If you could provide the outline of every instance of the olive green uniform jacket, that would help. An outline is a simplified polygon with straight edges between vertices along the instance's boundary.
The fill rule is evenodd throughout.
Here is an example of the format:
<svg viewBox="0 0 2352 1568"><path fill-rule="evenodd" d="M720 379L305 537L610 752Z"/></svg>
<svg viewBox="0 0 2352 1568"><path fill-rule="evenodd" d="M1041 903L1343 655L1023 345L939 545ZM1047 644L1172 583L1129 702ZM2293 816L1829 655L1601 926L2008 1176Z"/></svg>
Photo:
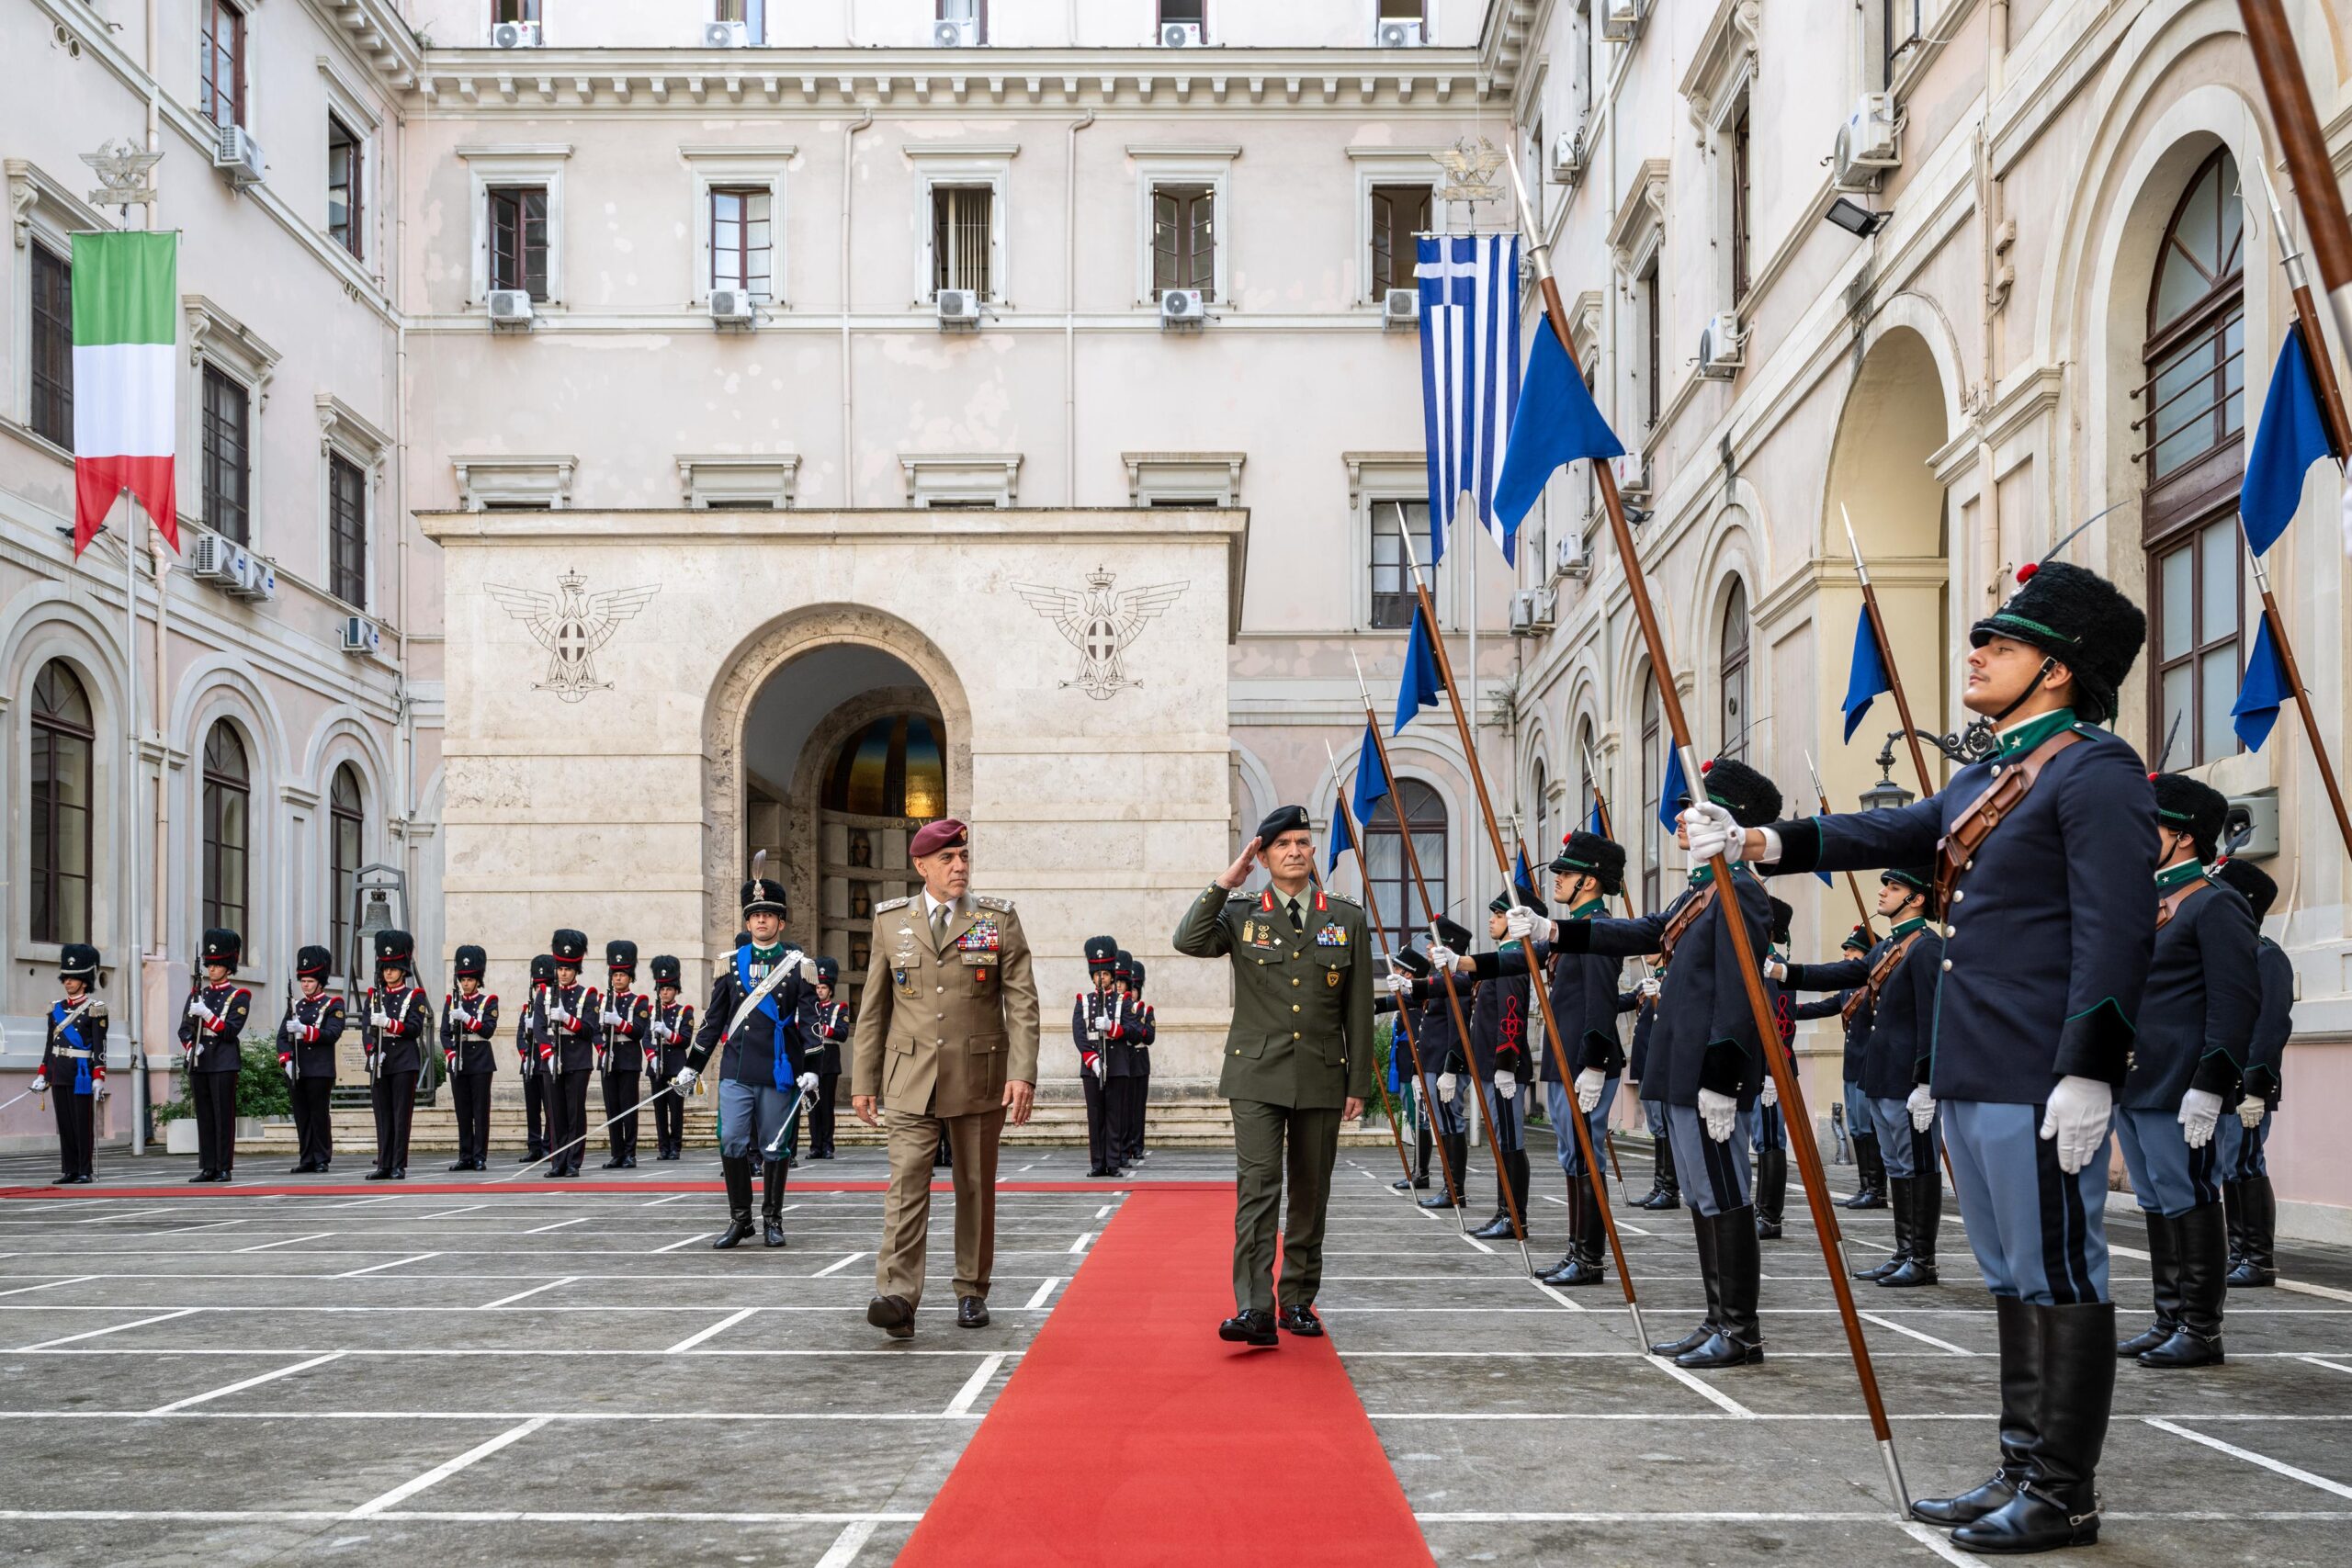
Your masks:
<svg viewBox="0 0 2352 1568"><path fill-rule="evenodd" d="M1231 957L1234 983L1233 1012L1217 1092L1227 1099L1254 1100L1297 1109L1340 1109L1347 1098L1369 1099L1374 1075L1374 964L1363 910L1349 899L1313 888L1299 897L1304 932L1295 931L1273 892L1230 892L1212 883L1191 905L1172 939L1175 951L1197 958Z"/></svg>

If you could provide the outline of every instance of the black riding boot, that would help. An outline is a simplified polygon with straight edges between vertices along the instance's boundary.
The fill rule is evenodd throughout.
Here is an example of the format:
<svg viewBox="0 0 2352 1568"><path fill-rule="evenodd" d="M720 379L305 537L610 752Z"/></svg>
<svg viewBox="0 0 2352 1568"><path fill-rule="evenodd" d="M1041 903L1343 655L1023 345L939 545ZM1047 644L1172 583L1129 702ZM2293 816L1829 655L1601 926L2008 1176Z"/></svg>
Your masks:
<svg viewBox="0 0 2352 1568"><path fill-rule="evenodd" d="M2276 1201L2269 1178L2265 1174L2249 1178L2239 1184L2243 1214L2244 1239L2239 1260L2227 1278L2228 1287L2267 1287L2276 1283L2274 1247Z"/></svg>
<svg viewBox="0 0 2352 1568"><path fill-rule="evenodd" d="M1600 1213L1600 1192L1594 1178L1587 1174L1572 1183L1571 1205L1572 1246L1570 1255L1560 1269L1544 1281L1557 1286L1578 1286L1600 1283L1604 1278L1603 1262L1606 1236Z"/></svg>
<svg viewBox="0 0 2352 1568"><path fill-rule="evenodd" d="M1857 1169L1858 1191L1839 1205L1849 1209L1875 1209L1886 1206L1888 1176L1881 1153L1879 1141L1875 1134L1856 1132L1852 1138Z"/></svg>
<svg viewBox="0 0 2352 1568"><path fill-rule="evenodd" d="M1706 1301L1706 1312L1701 1326L1678 1340L1651 1345L1651 1354L1675 1359L1709 1342L1715 1335L1723 1312L1722 1282L1718 1264L1718 1252L1723 1217L1704 1214L1694 1205L1690 1211L1697 1253ZM1747 1223L1747 1211L1738 1212L1742 1224Z"/></svg>
<svg viewBox="0 0 2352 1568"><path fill-rule="evenodd" d="M2245 1230L2242 1184L2233 1179L2221 1184L2227 1226L2229 1269L2233 1274L2244 1255Z"/></svg>
<svg viewBox="0 0 2352 1568"><path fill-rule="evenodd" d="M1517 1206L1524 1224L1525 1207L1528 1201L1524 1152L1498 1150L1496 1154L1498 1170L1495 1213L1487 1223L1469 1234L1482 1239L1514 1239L1516 1235L1511 1210ZM1509 1184L1507 1196L1504 1182L1507 1178Z"/></svg>
<svg viewBox="0 0 2352 1568"><path fill-rule="evenodd" d="M1442 1134L1439 1135L1439 1156L1452 1178L1452 1192L1443 1190L1445 1183L1441 1180L1440 1190L1432 1191L1430 1197L1420 1200L1419 1206L1429 1209L1442 1209L1463 1206L1466 1195L1463 1192L1463 1183L1466 1176L1467 1134Z"/></svg>
<svg viewBox="0 0 2352 1568"><path fill-rule="evenodd" d="M1577 1269L1579 1257L1579 1241L1583 1221L1580 1204L1581 1178L1571 1176L1566 1178L1567 1198L1566 1215L1570 1244L1559 1263L1539 1278L1539 1282L1555 1286L1585 1281L1569 1278Z"/></svg>
<svg viewBox="0 0 2352 1568"><path fill-rule="evenodd" d="M1416 1163L1413 1175L1391 1185L1398 1190L1427 1190L1430 1185L1430 1162L1431 1148L1431 1138L1427 1122L1425 1118L1416 1127Z"/></svg>
<svg viewBox="0 0 2352 1568"><path fill-rule="evenodd" d="M781 1223L783 1198L786 1185L786 1165L782 1160L770 1159L764 1162L762 1174L763 1244L769 1247L784 1247L786 1244Z"/></svg>
<svg viewBox="0 0 2352 1568"><path fill-rule="evenodd" d="M2180 1301L2178 1330L2163 1344L2139 1356L2142 1365L2161 1368L2183 1368L2221 1364L2224 1359L2222 1332L2227 1271L2225 1218L2219 1201L2199 1205L2173 1222L2178 1254L2176 1264Z"/></svg>
<svg viewBox="0 0 2352 1568"><path fill-rule="evenodd" d="M1760 1258L1755 1216L1747 1207L1717 1215L1715 1252L1721 1304L1714 1333L1708 1340L1675 1358L1677 1366L1696 1370L1711 1370L1758 1363L1764 1359L1759 1325Z"/></svg>
<svg viewBox="0 0 2352 1568"><path fill-rule="evenodd" d="M2024 1482L2039 1433L2041 1397L2041 1382L2042 1362L2041 1311L2015 1296L1995 1297L2000 1360L2000 1461L1994 1474L1979 1486L1951 1497L1915 1500L1910 1508L1915 1517L1947 1529L1971 1523L1993 1514L2009 1503Z"/></svg>
<svg viewBox="0 0 2352 1568"><path fill-rule="evenodd" d="M2154 1321L2147 1330L2114 1347L2117 1359L2135 1358L2169 1341L2179 1326L2182 1308L2178 1252L2179 1243L2175 1223L2153 1210L2144 1212L2154 1304Z"/></svg>
<svg viewBox="0 0 2352 1568"><path fill-rule="evenodd" d="M1781 1239L1782 1233L1782 1220L1787 1185L1787 1156L1785 1148L1770 1148L1756 1155L1755 1189L1752 1201L1757 1236L1760 1239Z"/></svg>
<svg viewBox="0 0 2352 1568"><path fill-rule="evenodd" d="M2095 1474L2103 1448L2114 1393L2115 1359L2103 1352L2113 1341L2115 1311L2111 1303L2074 1305L2029 1307L2040 1318L2041 1362L2039 1427L2024 1483L2010 1501L1992 1514L1953 1530L1952 1543L1970 1551L2009 1554L2035 1552L2092 1544L2098 1540L2099 1509Z"/></svg>
<svg viewBox="0 0 2352 1568"><path fill-rule="evenodd" d="M729 1212L729 1226L711 1244L716 1250L732 1248L753 1235L751 1161L748 1156L722 1156L721 1162Z"/></svg>
<svg viewBox="0 0 2352 1568"><path fill-rule="evenodd" d="M1661 1135L1653 1138L1654 1170L1654 1185L1651 1192L1639 1201L1638 1206L1646 1210L1657 1211L1671 1210L1680 1207L1679 1182L1670 1139Z"/></svg>
<svg viewBox="0 0 2352 1568"><path fill-rule="evenodd" d="M1917 1178L1889 1176L1887 1179L1892 1189L1891 1215L1894 1225L1894 1251L1889 1258L1872 1268L1857 1271L1855 1279L1872 1281L1883 1280L1907 1264L1911 1256L1913 1218L1913 1208L1908 1196Z"/></svg>
<svg viewBox="0 0 2352 1568"><path fill-rule="evenodd" d="M1909 1258L1903 1264L1877 1280L1882 1288L1905 1288L1937 1284L1936 1250L1941 1207L1941 1180L1932 1166L1909 1179L1907 1201L1898 1197L1895 1207L1899 1215L1908 1210Z"/></svg>

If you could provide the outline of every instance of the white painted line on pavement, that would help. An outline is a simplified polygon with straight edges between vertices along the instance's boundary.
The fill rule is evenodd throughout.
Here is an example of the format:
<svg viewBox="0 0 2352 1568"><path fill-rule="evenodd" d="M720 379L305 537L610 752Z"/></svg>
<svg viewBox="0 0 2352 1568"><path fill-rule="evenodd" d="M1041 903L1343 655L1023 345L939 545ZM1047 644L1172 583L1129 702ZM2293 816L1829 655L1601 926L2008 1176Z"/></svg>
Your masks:
<svg viewBox="0 0 2352 1568"><path fill-rule="evenodd" d="M336 1235L336 1232L329 1231L236 1248L237 1253L254 1253L298 1244L303 1242L327 1238Z"/></svg>
<svg viewBox="0 0 2352 1568"><path fill-rule="evenodd" d="M675 1251L721 1233L717 1231L694 1234L678 1241L651 1249L651 1254L661 1254Z"/></svg>
<svg viewBox="0 0 2352 1568"><path fill-rule="evenodd" d="M521 1234L528 1235L544 1234L586 1222L591 1216L582 1215L571 1219L554 1223L528 1230Z"/></svg>
<svg viewBox="0 0 2352 1568"><path fill-rule="evenodd" d="M2283 1279L2276 1280L2277 1288L2290 1292L2317 1296L2338 1301L2352 1303L2352 1292Z"/></svg>
<svg viewBox="0 0 2352 1568"><path fill-rule="evenodd" d="M0 1296L10 1296L22 1293L28 1293L76 1283L85 1282L100 1278L100 1276L84 1275L51 1280L41 1284L21 1286L0 1292Z"/></svg>
<svg viewBox="0 0 2352 1568"><path fill-rule="evenodd" d="M1873 1312L1858 1312L1858 1317L1902 1335L1950 1351L1953 1355L1966 1357L1977 1354L1961 1346L1910 1327Z"/></svg>
<svg viewBox="0 0 2352 1568"><path fill-rule="evenodd" d="M1022 1310L1032 1310L1043 1307L1060 1280L1057 1277L1049 1277L1041 1282L1035 1293L1023 1306Z"/></svg>
<svg viewBox="0 0 2352 1568"><path fill-rule="evenodd" d="M830 1276L845 1268L865 1255L864 1252L853 1252L814 1273L810 1278L821 1278Z"/></svg>
<svg viewBox="0 0 2352 1568"><path fill-rule="evenodd" d="M664 1354L678 1354L688 1350L754 1314L762 1309L755 1307L748 1307L739 1310L707 1327L668 1348Z"/></svg>
<svg viewBox="0 0 2352 1568"><path fill-rule="evenodd" d="M848 1524L835 1540L830 1549L818 1562L816 1568L850 1568L865 1544L875 1532L880 1520L860 1519Z"/></svg>
<svg viewBox="0 0 2352 1568"><path fill-rule="evenodd" d="M1734 1416L1749 1419L1756 1419L1756 1413L1699 1377L1662 1357L1652 1355L1642 1358Z"/></svg>
<svg viewBox="0 0 2352 1568"><path fill-rule="evenodd" d="M1079 1236L1069 1248L1069 1253L1075 1254L1084 1252L1098 1233L1089 1232Z"/></svg>
<svg viewBox="0 0 2352 1568"><path fill-rule="evenodd" d="M1458 1233L1458 1238L1483 1254L1491 1256L1495 1254L1495 1248L1487 1246L1482 1241L1464 1233Z"/></svg>
<svg viewBox="0 0 2352 1568"><path fill-rule="evenodd" d="M62 1223L84 1224L127 1218L171 1213L173 1208L167 1206L150 1209L119 1212L68 1220Z"/></svg>
<svg viewBox="0 0 2352 1568"><path fill-rule="evenodd" d="M1905 1520L1898 1523L1897 1528L1925 1547L1941 1560L1968 1568L1976 1568L1977 1559L1960 1551L1951 1543L1949 1530L1939 1531L1916 1521Z"/></svg>
<svg viewBox="0 0 2352 1568"><path fill-rule="evenodd" d="M375 1516L539 1429L548 1420L548 1416L534 1416L419 1476L354 1508L346 1517L355 1519Z"/></svg>
<svg viewBox="0 0 2352 1568"><path fill-rule="evenodd" d="M2346 1484L2186 1427L2161 1417L2143 1417L2145 1425L2199 1443L2238 1459L2341 1497L2352 1498L2352 1487Z"/></svg>
<svg viewBox="0 0 2352 1568"><path fill-rule="evenodd" d="M336 1350L251 1377L233 1383L164 1404L145 1413L150 1416L163 1416L282 1378L340 1359L345 1352Z"/></svg>
<svg viewBox="0 0 2352 1568"><path fill-rule="evenodd" d="M346 1279L367 1275L441 1256L440 1252L429 1252L400 1258L347 1271L331 1277L337 1279Z"/></svg>
<svg viewBox="0 0 2352 1568"><path fill-rule="evenodd" d="M2300 1355L2298 1359L2317 1366L2342 1372L2352 1373L2352 1366L2347 1366L2335 1361L2326 1359L2317 1355Z"/></svg>
<svg viewBox="0 0 2352 1568"><path fill-rule="evenodd" d="M48 1349L137 1327L143 1326L193 1314L200 1309L182 1308L126 1323L68 1336L17 1348L26 1351Z"/></svg>
<svg viewBox="0 0 2352 1568"><path fill-rule="evenodd" d="M418 1223L446 1219L467 1213L479 1211L488 1207L488 1204L469 1204L418 1217Z"/></svg>
<svg viewBox="0 0 2352 1568"><path fill-rule="evenodd" d="M640 1206L649 1207L660 1206L691 1197L703 1196L696 1192L679 1192L648 1201Z"/></svg>
<svg viewBox="0 0 2352 1568"><path fill-rule="evenodd" d="M1114 1211L1114 1205L1105 1204L1097 1210L1094 1217L1098 1220L1106 1219Z"/></svg>
<svg viewBox="0 0 2352 1568"><path fill-rule="evenodd" d="M564 1277L499 1299L483 1304L476 1310L487 1311L503 1307L552 1289L573 1282L579 1277Z"/></svg>
<svg viewBox="0 0 2352 1568"><path fill-rule="evenodd" d="M990 1354L973 1372L949 1403L943 1414L947 1416L959 1416L968 1415L972 1407L1001 1365L1004 1358L1001 1354Z"/></svg>
<svg viewBox="0 0 2352 1568"><path fill-rule="evenodd" d="M1529 1282L1541 1292L1567 1310L1580 1312L1588 1310L1579 1303L1567 1297L1557 1289L1539 1280L1530 1278Z"/></svg>

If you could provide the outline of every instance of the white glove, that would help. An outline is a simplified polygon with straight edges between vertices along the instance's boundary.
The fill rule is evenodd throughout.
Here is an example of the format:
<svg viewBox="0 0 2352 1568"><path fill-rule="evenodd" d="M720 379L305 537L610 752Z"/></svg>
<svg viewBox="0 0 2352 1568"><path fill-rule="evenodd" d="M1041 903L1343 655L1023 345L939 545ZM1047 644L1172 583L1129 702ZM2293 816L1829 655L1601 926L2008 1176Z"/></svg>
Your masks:
<svg viewBox="0 0 2352 1568"><path fill-rule="evenodd" d="M814 985L820 977L820 973L816 960L804 952L799 956L797 965L799 976L804 982Z"/></svg>
<svg viewBox="0 0 2352 1568"><path fill-rule="evenodd" d="M1384 977L1385 987L1391 996L1401 998L1409 997L1413 985L1413 976L1401 973L1392 973Z"/></svg>
<svg viewBox="0 0 2352 1568"><path fill-rule="evenodd" d="M1510 1073L1498 1071L1494 1076L1494 1085L1499 1096L1507 1101L1514 1099L1519 1087L1517 1081Z"/></svg>
<svg viewBox="0 0 2352 1568"><path fill-rule="evenodd" d="M1453 969L1457 962L1457 955L1450 949L1442 945L1432 945L1430 955L1433 970L1447 971Z"/></svg>
<svg viewBox="0 0 2352 1568"><path fill-rule="evenodd" d="M1588 1115L1598 1108L1605 1084L1605 1076L1600 1068L1589 1067L1579 1071L1575 1080L1574 1089L1579 1111Z"/></svg>
<svg viewBox="0 0 2352 1568"><path fill-rule="evenodd" d="M1454 1094L1457 1085L1456 1076L1449 1071L1439 1075L1436 1081L1438 1091L1441 1097L1450 1100Z"/></svg>
<svg viewBox="0 0 2352 1568"><path fill-rule="evenodd" d="M1768 1071L1762 1084L1759 1095L1759 1104L1768 1107L1777 1106L1779 1100L1779 1093L1776 1080Z"/></svg>
<svg viewBox="0 0 2352 1568"><path fill-rule="evenodd" d="M2222 1109L2222 1101L2216 1093L2192 1088L2187 1091L2177 1118L2183 1128L2188 1145L2192 1149L2204 1148L2211 1141Z"/></svg>
<svg viewBox="0 0 2352 1568"><path fill-rule="evenodd" d="M1718 854L1737 859L1746 835L1728 809L1710 800L1687 807L1678 817L1678 824L1687 838L1689 851L1694 861L1705 861Z"/></svg>
<svg viewBox="0 0 2352 1568"><path fill-rule="evenodd" d="M1640 981L1638 987L1639 996L1645 1001L1655 1002L1660 995L1662 988L1661 982L1653 976Z"/></svg>
<svg viewBox="0 0 2352 1568"><path fill-rule="evenodd" d="M96 1080L95 1094L97 1100L107 1100L109 1096L109 1090L104 1077L100 1077Z"/></svg>
<svg viewBox="0 0 2352 1568"><path fill-rule="evenodd" d="M390 1021L389 1016L381 1011L378 1011L370 1013L370 1021L371 1026L379 1031L385 1029Z"/></svg>
<svg viewBox="0 0 2352 1568"><path fill-rule="evenodd" d="M2076 1076L2064 1077L2052 1091L2039 1132L2041 1139L2054 1141L2061 1169L2069 1174L2078 1173L2098 1151L2106 1137L2112 1106L2112 1089L2101 1080Z"/></svg>
<svg viewBox="0 0 2352 1568"><path fill-rule="evenodd" d="M570 1025L572 1021L572 1015L569 1010L560 1008L549 1010L548 1017L551 1022L562 1025Z"/></svg>
<svg viewBox="0 0 2352 1568"><path fill-rule="evenodd" d="M1709 1138L1717 1144L1727 1143L1733 1134L1737 1109L1736 1098L1702 1088L1698 1092L1698 1109Z"/></svg>
<svg viewBox="0 0 2352 1568"><path fill-rule="evenodd" d="M1907 1098L1906 1106L1915 1132L1925 1134L1932 1124L1936 1114L1937 1101L1928 1087L1921 1084L1914 1088Z"/></svg>
<svg viewBox="0 0 2352 1568"><path fill-rule="evenodd" d="M802 1072L796 1080L797 1087L803 1094L814 1093L819 1086L819 1076L812 1072Z"/></svg>
<svg viewBox="0 0 2352 1568"><path fill-rule="evenodd" d="M2260 1096L2247 1095L2235 1110L2243 1129L2250 1132L2258 1130L2264 1117L2267 1112L2267 1104Z"/></svg>
<svg viewBox="0 0 2352 1568"><path fill-rule="evenodd" d="M32 1092L39 1094L47 1092L49 1086L44 1076L36 1074L30 1085Z"/></svg>
<svg viewBox="0 0 2352 1568"><path fill-rule="evenodd" d="M623 1021L618 1014L608 1007L601 1011L601 1022L609 1027L616 1027Z"/></svg>
<svg viewBox="0 0 2352 1568"><path fill-rule="evenodd" d="M1775 982L1785 981L1788 974L1788 965L1778 957L1768 955L1762 965L1765 975Z"/></svg>
<svg viewBox="0 0 2352 1568"><path fill-rule="evenodd" d="M1555 938L1556 923L1523 907L1514 906L1505 915L1507 938L1524 942L1530 940L1548 943Z"/></svg>
<svg viewBox="0 0 2352 1568"><path fill-rule="evenodd" d="M216 1015L199 998L191 998L186 1016L192 1019L199 1019L208 1023L214 1021Z"/></svg>
<svg viewBox="0 0 2352 1568"><path fill-rule="evenodd" d="M656 1041L666 1042L673 1036L668 1024L656 1021L652 1027L652 1034Z"/></svg>
<svg viewBox="0 0 2352 1568"><path fill-rule="evenodd" d="M1084 1062L1085 1069L1095 1076L1099 1082L1102 1077L1102 1071L1099 1055Z"/></svg>
<svg viewBox="0 0 2352 1568"><path fill-rule="evenodd" d="M684 1095L693 1091L698 1080L698 1074L692 1066L684 1066L673 1077L673 1082L678 1093Z"/></svg>

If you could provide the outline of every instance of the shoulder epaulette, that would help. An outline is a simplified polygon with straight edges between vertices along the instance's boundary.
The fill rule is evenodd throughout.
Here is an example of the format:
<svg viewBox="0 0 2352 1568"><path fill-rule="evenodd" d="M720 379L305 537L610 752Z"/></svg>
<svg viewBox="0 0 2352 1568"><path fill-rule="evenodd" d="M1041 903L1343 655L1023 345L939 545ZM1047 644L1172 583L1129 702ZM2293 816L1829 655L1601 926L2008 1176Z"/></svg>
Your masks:
<svg viewBox="0 0 2352 1568"><path fill-rule="evenodd" d="M1257 894L1245 889L1228 892L1227 903L1241 902L1255 902L1258 897Z"/></svg>
<svg viewBox="0 0 2352 1568"><path fill-rule="evenodd" d="M1013 911L1013 903L1009 899L993 897L976 897L974 901L978 907L1008 913Z"/></svg>
<svg viewBox="0 0 2352 1568"><path fill-rule="evenodd" d="M1328 900L1331 902L1345 905L1351 908L1362 908L1358 901L1343 894L1327 890L1326 895Z"/></svg>
<svg viewBox="0 0 2352 1568"><path fill-rule="evenodd" d="M892 899L875 906L874 914L878 915L909 906L914 902L911 897Z"/></svg>

